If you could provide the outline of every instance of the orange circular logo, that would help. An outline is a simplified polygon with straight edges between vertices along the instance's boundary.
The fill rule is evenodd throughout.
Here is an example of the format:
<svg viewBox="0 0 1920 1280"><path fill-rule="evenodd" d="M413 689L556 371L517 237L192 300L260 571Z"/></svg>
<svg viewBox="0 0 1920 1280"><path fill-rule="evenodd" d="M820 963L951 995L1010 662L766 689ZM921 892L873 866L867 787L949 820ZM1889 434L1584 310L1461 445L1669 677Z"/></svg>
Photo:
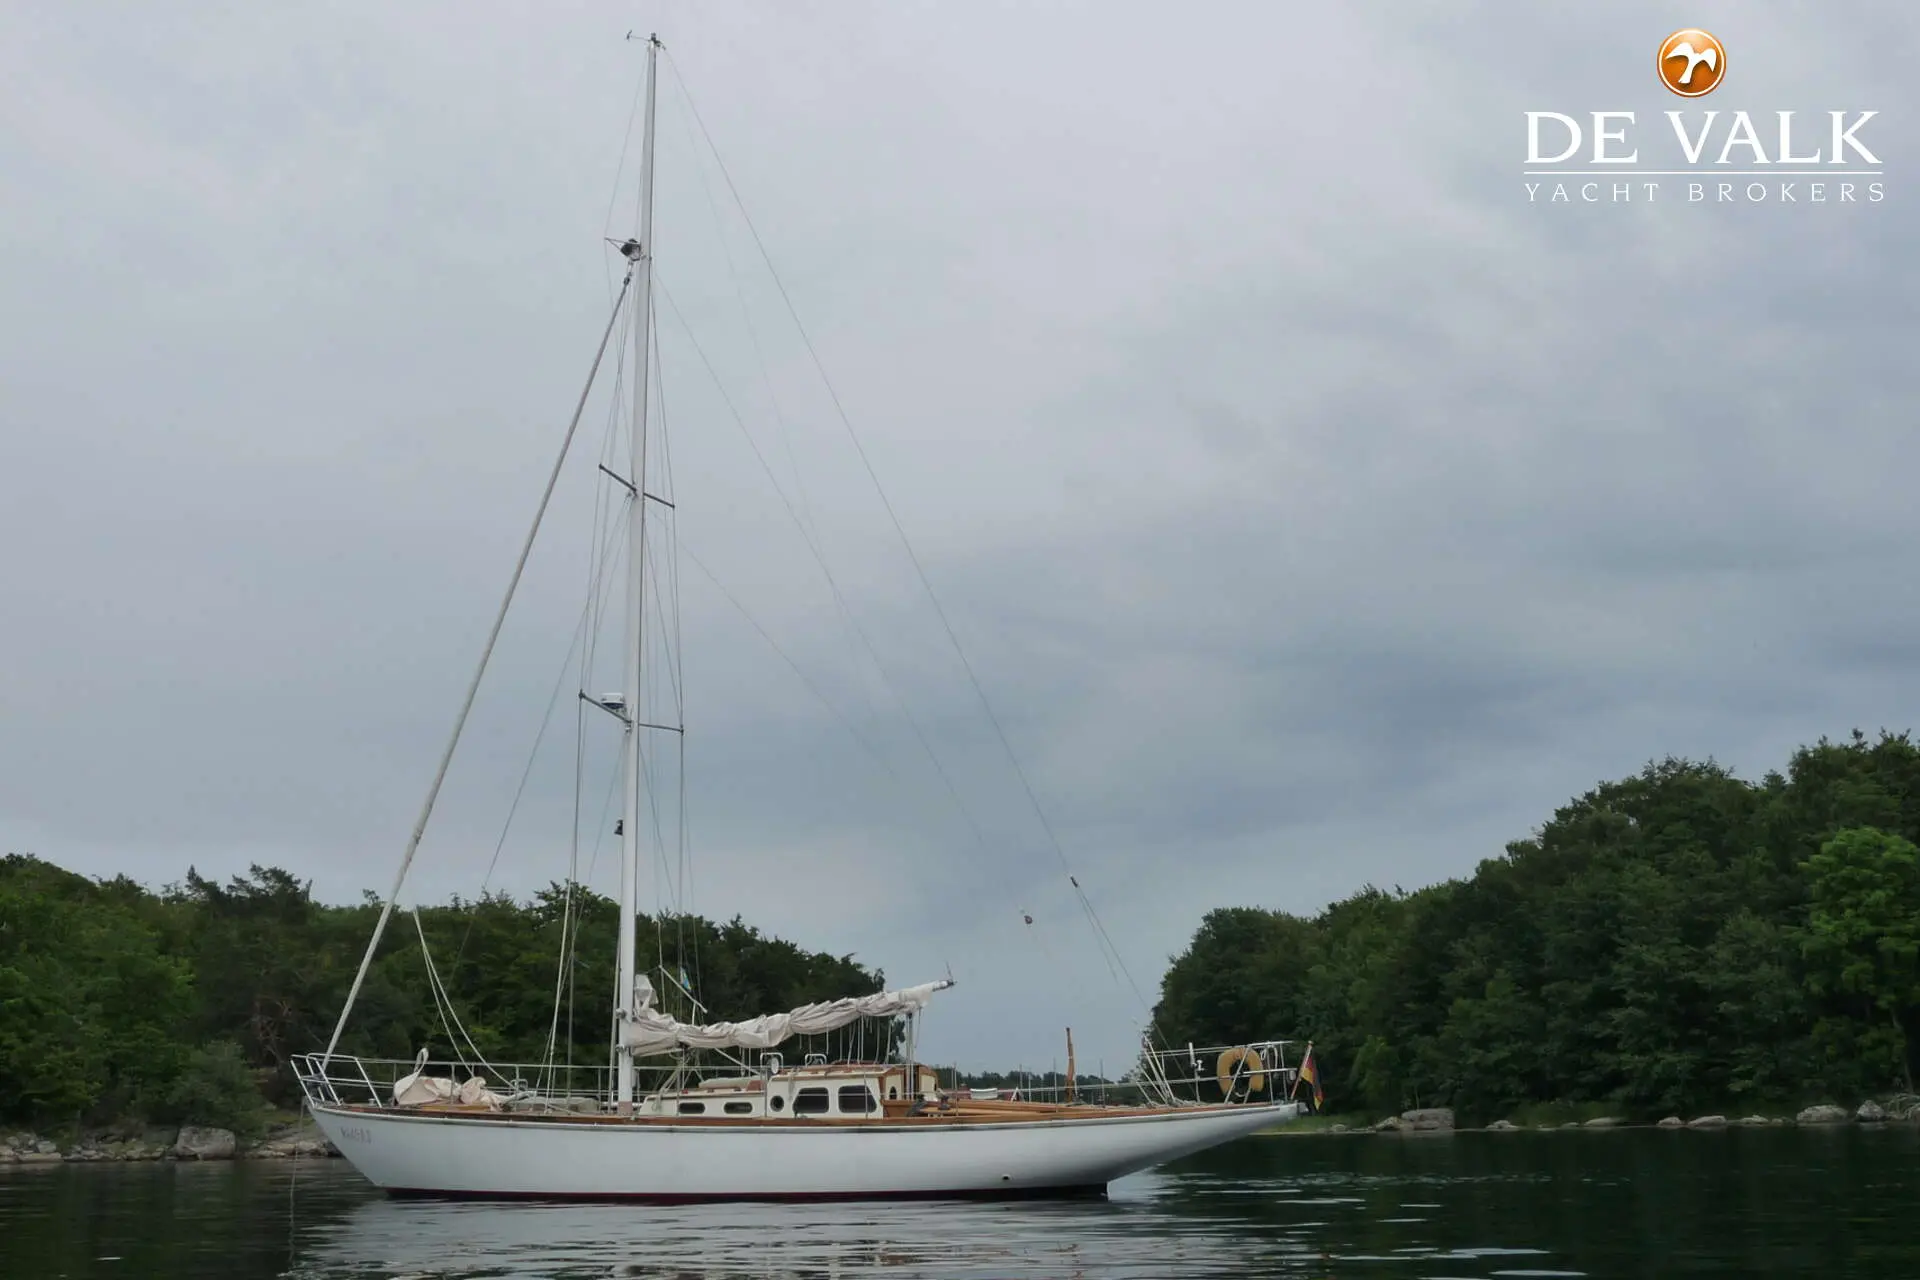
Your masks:
<svg viewBox="0 0 1920 1280"><path fill-rule="evenodd" d="M1657 56L1657 72L1662 82L1671 92L1684 97L1700 97L1714 90L1724 78L1726 67L1726 50L1718 39L1704 30L1689 27L1672 33L1660 45Z"/></svg>

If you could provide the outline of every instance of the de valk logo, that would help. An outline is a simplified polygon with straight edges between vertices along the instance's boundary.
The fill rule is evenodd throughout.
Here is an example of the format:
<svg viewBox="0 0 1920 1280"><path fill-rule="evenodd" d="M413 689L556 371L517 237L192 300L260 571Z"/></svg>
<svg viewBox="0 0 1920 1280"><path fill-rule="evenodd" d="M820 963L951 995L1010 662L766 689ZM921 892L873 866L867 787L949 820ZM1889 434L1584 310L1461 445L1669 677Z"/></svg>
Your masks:
<svg viewBox="0 0 1920 1280"><path fill-rule="evenodd" d="M1524 112L1526 150L1522 174L1526 200L1540 204L1727 203L1854 206L1878 204L1885 200L1885 173L1866 127L1880 112L1852 105L1820 111L1676 108L1653 112L1619 109L1577 111L1531 110ZM1655 72L1660 83L1672 96L1697 101L1708 98L1726 83L1731 59L1724 41L1702 28L1685 28L1669 33L1654 49Z"/></svg>

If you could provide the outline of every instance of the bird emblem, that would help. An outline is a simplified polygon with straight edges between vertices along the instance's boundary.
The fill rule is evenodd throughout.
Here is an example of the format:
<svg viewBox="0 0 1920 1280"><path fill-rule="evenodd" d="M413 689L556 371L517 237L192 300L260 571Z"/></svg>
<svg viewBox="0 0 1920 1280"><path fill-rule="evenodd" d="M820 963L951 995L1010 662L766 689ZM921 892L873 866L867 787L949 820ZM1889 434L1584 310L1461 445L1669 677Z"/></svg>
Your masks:
<svg viewBox="0 0 1920 1280"><path fill-rule="evenodd" d="M1668 89L1682 97L1699 97L1714 91L1726 74L1727 56L1723 43L1710 33L1697 28L1687 28L1672 32L1660 45L1656 57L1657 74Z"/></svg>
<svg viewBox="0 0 1920 1280"><path fill-rule="evenodd" d="M1671 49L1666 55L1669 60L1676 58L1684 58L1687 65L1675 81L1681 85L1690 85L1695 70L1703 63L1710 72L1716 70L1718 65L1718 51L1710 45L1697 52L1689 42L1682 41Z"/></svg>

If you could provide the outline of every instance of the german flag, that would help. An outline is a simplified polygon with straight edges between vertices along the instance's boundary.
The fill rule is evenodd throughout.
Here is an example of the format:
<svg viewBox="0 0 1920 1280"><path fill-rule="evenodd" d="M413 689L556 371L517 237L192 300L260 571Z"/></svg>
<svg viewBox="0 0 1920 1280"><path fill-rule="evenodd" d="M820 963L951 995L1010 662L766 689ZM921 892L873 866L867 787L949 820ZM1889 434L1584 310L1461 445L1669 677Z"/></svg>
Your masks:
<svg viewBox="0 0 1920 1280"><path fill-rule="evenodd" d="M1309 1045L1298 1073L1296 1091L1299 1083L1306 1083L1312 1087L1313 1109L1316 1113L1322 1110L1324 1105L1324 1095L1314 1058L1311 1043Z"/></svg>

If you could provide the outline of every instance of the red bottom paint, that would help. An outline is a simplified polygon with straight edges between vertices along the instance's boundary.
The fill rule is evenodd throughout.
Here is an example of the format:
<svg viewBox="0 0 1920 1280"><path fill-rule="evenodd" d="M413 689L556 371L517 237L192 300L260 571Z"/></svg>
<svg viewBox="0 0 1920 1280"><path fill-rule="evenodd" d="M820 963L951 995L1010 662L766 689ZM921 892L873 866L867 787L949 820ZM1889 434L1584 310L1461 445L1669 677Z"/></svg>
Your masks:
<svg viewBox="0 0 1920 1280"><path fill-rule="evenodd" d="M1054 1200L1106 1199L1106 1184L1093 1184L1084 1186L953 1191L911 1191L876 1193L820 1192L698 1195L603 1193L554 1194L527 1192L468 1192L389 1188L386 1194L397 1199L483 1201L610 1202L662 1204L687 1204L765 1202L963 1201Z"/></svg>

